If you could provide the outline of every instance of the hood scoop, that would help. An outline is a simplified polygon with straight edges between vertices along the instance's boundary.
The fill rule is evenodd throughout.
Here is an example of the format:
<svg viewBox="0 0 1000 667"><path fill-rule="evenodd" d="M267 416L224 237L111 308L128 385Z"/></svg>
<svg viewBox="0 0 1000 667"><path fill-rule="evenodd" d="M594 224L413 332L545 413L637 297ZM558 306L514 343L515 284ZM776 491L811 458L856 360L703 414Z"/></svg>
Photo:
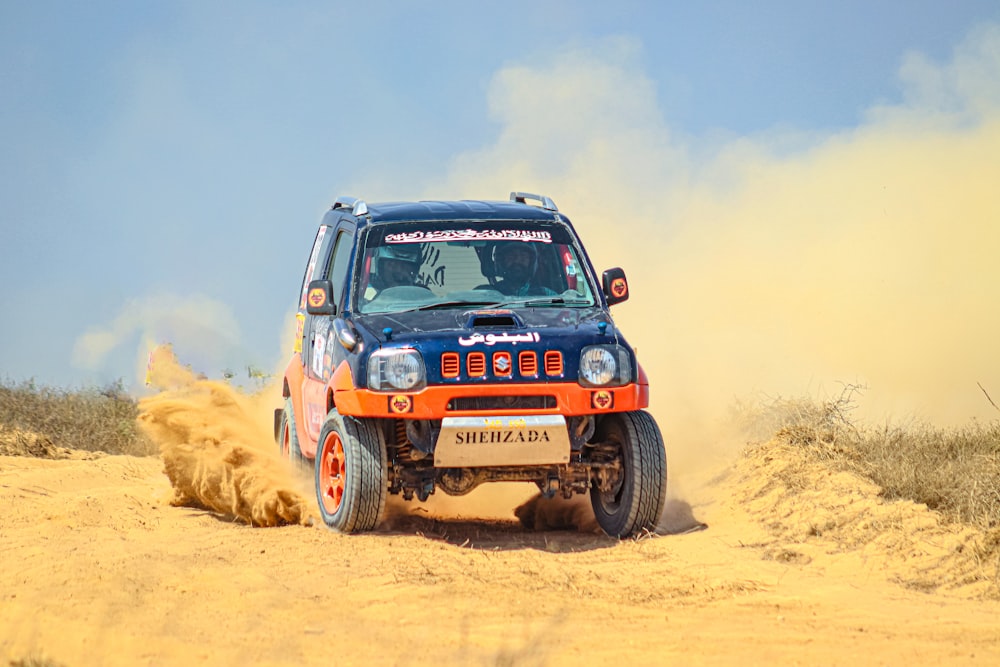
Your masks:
<svg viewBox="0 0 1000 667"><path fill-rule="evenodd" d="M513 311L507 310L489 310L487 311L475 311L469 314L469 318L466 323L466 328L471 329L500 329L523 328L525 323Z"/></svg>

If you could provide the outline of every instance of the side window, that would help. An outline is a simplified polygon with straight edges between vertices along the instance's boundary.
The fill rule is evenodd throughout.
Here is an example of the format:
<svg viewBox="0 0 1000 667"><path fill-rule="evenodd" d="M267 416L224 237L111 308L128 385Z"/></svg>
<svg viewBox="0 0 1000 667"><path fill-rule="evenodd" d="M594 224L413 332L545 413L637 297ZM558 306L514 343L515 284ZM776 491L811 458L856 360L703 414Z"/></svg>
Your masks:
<svg viewBox="0 0 1000 667"><path fill-rule="evenodd" d="M330 254L333 232L329 225L322 225L317 233L306 270L299 305L299 311L296 317L297 324L295 350L301 353L304 367L316 377L321 377L324 352L329 326L329 318L306 315L306 297L309 282L315 279L320 279L327 266L327 258Z"/></svg>
<svg viewBox="0 0 1000 667"><path fill-rule="evenodd" d="M343 292L347 278L350 257L353 245L353 234L347 231L341 231L337 237L333 252L330 259L330 264L327 270L327 277L332 282L334 301L340 306L343 302Z"/></svg>
<svg viewBox="0 0 1000 667"><path fill-rule="evenodd" d="M306 304L306 295L309 282L313 279L317 262L320 256L320 252L324 242L328 235L329 226L324 225L319 227L306 269L300 294L299 310L305 310Z"/></svg>

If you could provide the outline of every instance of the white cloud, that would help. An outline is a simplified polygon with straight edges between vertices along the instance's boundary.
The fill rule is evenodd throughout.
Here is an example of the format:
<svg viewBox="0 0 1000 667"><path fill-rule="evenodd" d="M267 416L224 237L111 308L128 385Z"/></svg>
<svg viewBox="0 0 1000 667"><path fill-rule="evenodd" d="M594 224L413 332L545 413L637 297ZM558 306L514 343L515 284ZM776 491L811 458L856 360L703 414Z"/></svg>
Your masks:
<svg viewBox="0 0 1000 667"><path fill-rule="evenodd" d="M937 63L917 51L907 54L900 69L899 76L904 92L904 103L897 106L873 108L871 116L873 122L918 122L979 123L995 115L1000 105L1000 24L983 24L974 29L965 41L957 46L949 62Z"/></svg>

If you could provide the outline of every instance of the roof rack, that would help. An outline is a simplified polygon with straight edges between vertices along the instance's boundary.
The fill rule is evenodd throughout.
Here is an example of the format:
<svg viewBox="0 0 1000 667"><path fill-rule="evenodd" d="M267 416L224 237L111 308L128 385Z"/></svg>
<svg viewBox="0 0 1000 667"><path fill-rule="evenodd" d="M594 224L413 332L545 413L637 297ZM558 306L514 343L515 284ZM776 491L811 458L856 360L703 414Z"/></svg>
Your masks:
<svg viewBox="0 0 1000 667"><path fill-rule="evenodd" d="M357 198L346 196L342 196L337 198L332 208L335 209L347 207L351 208L354 216L366 215L368 212L368 208L365 201Z"/></svg>
<svg viewBox="0 0 1000 667"><path fill-rule="evenodd" d="M541 204L541 208L557 212L558 208L552 199L546 196L522 192L510 192L510 201L524 204L530 199L538 202Z"/></svg>

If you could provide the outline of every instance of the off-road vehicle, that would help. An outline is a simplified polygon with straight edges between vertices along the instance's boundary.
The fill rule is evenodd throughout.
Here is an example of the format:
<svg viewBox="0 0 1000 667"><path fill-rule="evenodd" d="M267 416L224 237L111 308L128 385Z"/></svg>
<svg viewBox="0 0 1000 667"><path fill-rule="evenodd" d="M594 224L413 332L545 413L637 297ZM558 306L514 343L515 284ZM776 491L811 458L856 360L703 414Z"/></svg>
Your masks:
<svg viewBox="0 0 1000 667"><path fill-rule="evenodd" d="M425 500L437 490L460 496L487 481L533 481L544 495L589 493L598 523L609 535L623 537L653 529L665 502L666 456L659 428L648 412L648 379L610 315L609 306L629 298L625 273L617 267L597 275L570 221L548 197L514 191L508 201L430 201L378 204L340 197L324 217L313 242L299 296L294 349L283 381L284 408L275 411L275 435L285 456L303 465L313 462L319 511L329 527L349 533L374 529L382 517L388 493Z"/></svg>

